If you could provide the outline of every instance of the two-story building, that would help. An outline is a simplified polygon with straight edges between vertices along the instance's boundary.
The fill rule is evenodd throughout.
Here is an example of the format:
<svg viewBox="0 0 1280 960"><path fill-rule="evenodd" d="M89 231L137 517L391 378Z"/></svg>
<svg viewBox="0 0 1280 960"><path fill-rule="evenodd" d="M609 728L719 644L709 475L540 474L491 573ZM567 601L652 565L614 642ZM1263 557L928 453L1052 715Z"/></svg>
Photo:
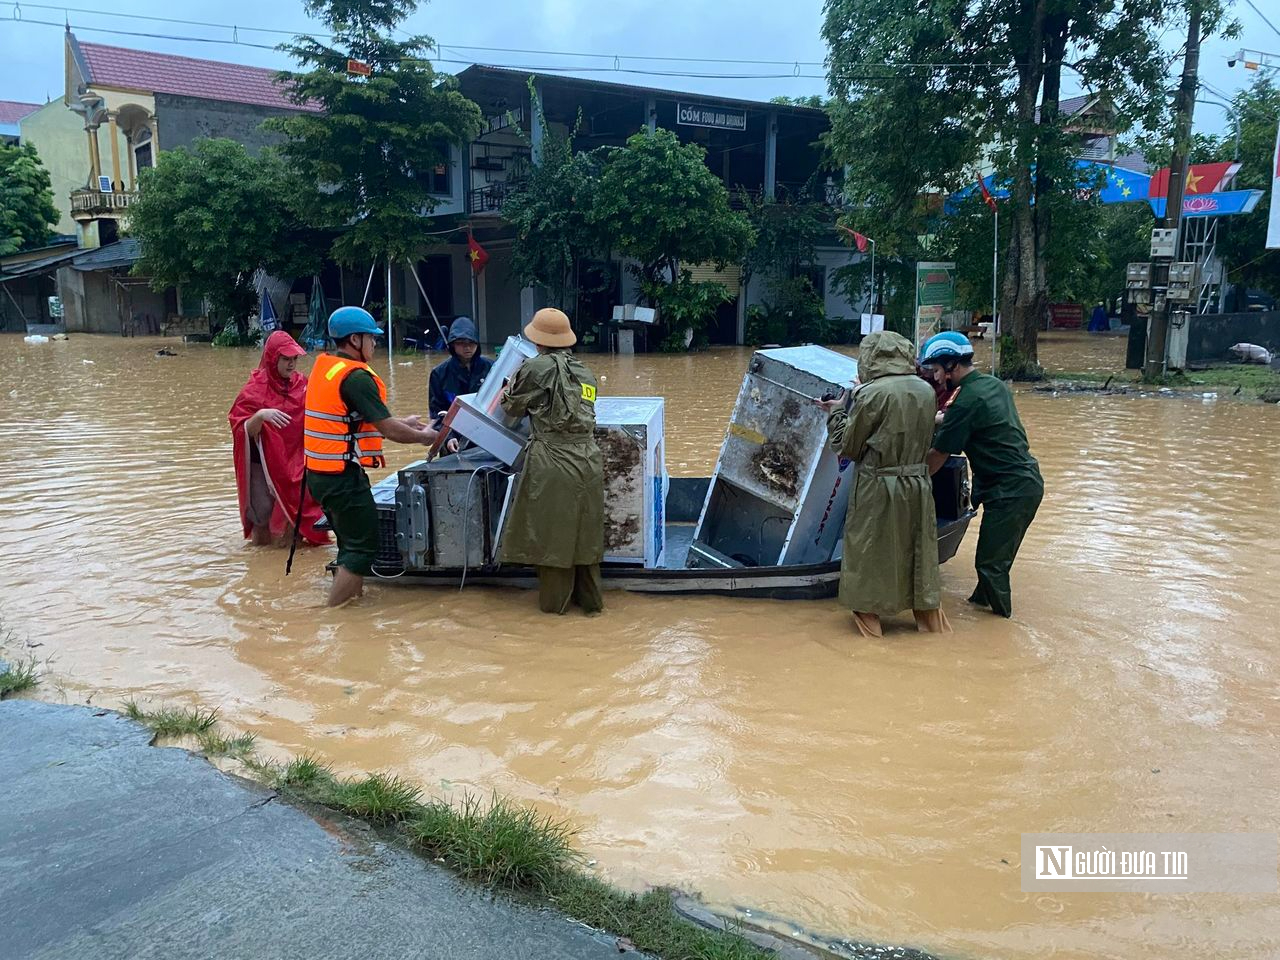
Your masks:
<svg viewBox="0 0 1280 960"><path fill-rule="evenodd" d="M433 170L432 189L438 204L429 215L457 232L442 234L440 244L422 252L415 277L401 264L392 271L392 298L418 315L417 326L428 327L430 312L418 287L420 281L442 322L464 313L475 315L485 342L498 342L519 329L543 302L542 291L520 287L511 271L512 228L501 215L505 201L538 157L543 127L530 119L540 113L554 132L566 136L581 114L575 149L622 145L635 132L663 127L706 149L707 163L736 197L805 198L832 205L832 221L840 199L840 172L824 168L819 141L828 124L825 112L811 107L717 97L560 76L536 77L531 93L528 72L475 65L457 75L462 92L479 104L486 122L473 142L452 148L450 161ZM68 30L65 37L64 97L22 119L23 138L35 144L50 171L64 226L77 235L81 250L55 266L68 330L158 332L173 315L198 311L198 305L184 304L178 290L155 293L129 271L138 254L136 244L120 241L120 226L136 193L140 170L153 164L159 150L188 145L200 137L230 137L255 150L273 142L262 121L300 109L288 100L273 70L83 42ZM585 332L608 320L614 304L636 300L635 283L618 256L605 256L591 265L600 289L577 304L575 322ZM713 343L742 342L747 305L764 297L759 279L745 284L737 264L718 272L709 264L685 264L698 279L718 280L734 294L712 331ZM854 321L861 309L834 291L830 274L852 258L833 230L811 278L826 299L828 316ZM327 298L359 303L364 298L367 269L324 271ZM473 281L465 238L468 226L491 257L486 269ZM382 270L374 270L370 300L385 299Z"/></svg>
<svg viewBox="0 0 1280 960"><path fill-rule="evenodd" d="M745 192L755 197L807 199L831 205L833 218L840 201L840 172L824 168L819 140L829 125L823 109L688 93L563 76L538 76L531 87L528 72L477 64L457 74L461 90L481 107L485 125L449 174L447 197L433 216L461 215L491 258L472 287L465 237L461 234L425 255L418 270L431 301L442 317L474 312L485 342L498 342L517 331L543 302L541 291L520 287L511 270L512 230L501 214L506 201L538 158L543 130L532 118L542 114L554 135L567 136L582 115L573 147L579 150L624 145L631 134L660 127L676 132L681 141L702 145L709 168L721 178L735 201ZM738 264L717 272L711 264L686 264L697 279L722 282L734 296L723 308L711 333L713 343L742 343L747 306L764 296L759 279L745 285ZM607 320L614 304L634 301L638 294L634 280L617 257L584 266L594 273L600 290L578 303L574 324L585 331ZM852 258L833 230L830 242L820 248L812 280L826 300L828 315L853 322L862 309L835 291L829 275ZM425 315L426 309L411 277L395 294Z"/></svg>
<svg viewBox="0 0 1280 960"><path fill-rule="evenodd" d="M21 140L34 145L50 174L60 219L58 230L76 235L79 247L42 268L57 271L57 284L67 330L159 333L179 314L200 314L200 304L183 303L180 290L156 292L130 272L139 255L136 243L121 240L121 225L137 192L139 171L153 165L160 149L188 146L201 137L227 137L255 152L277 138L261 128L263 120L304 109L290 102L272 69L82 42L68 29L64 39L64 96L23 116L20 122Z"/></svg>

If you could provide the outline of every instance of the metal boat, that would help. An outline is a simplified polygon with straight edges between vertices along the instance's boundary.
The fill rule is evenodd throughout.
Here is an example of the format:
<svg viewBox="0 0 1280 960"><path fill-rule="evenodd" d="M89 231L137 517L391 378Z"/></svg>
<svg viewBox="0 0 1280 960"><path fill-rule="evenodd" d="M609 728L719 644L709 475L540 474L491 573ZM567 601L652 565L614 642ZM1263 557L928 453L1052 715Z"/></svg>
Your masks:
<svg viewBox="0 0 1280 960"><path fill-rule="evenodd" d="M702 569L685 567L696 524L707 497L711 478L673 478L669 481L664 520L666 549L660 566L649 569L634 563L606 562L601 567L606 588L666 595L708 595L776 599L818 599L836 596L840 573L840 561L771 566L744 566L727 569ZM470 567L423 569L406 566L401 552L404 541L403 524L397 520L397 488L401 480L395 473L374 486L373 491L380 515L380 550L374 573L378 578L399 583L450 587L475 586L536 588L536 573L530 568L486 564ZM974 515L969 500L968 465L962 457L952 457L933 479L940 563L954 557Z"/></svg>

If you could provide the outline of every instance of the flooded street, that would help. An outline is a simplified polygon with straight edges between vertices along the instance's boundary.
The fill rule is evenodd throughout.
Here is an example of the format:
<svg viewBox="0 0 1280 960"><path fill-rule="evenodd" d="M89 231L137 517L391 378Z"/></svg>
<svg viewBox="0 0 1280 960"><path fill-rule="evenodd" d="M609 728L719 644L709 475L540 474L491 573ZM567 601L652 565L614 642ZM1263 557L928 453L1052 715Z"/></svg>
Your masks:
<svg viewBox="0 0 1280 960"><path fill-rule="evenodd" d="M953 957L1271 958L1280 955L1280 896L1027 895L1019 891L1020 832L1276 832L1280 818L1280 664L1275 535L1280 478L1280 408L1229 402L1021 393L1019 403L1048 494L1014 571L1015 620L1006 623L968 607L976 526L943 574L944 604L957 632L939 639L887 628L883 641L861 640L837 603L670 599L610 593L604 617L542 617L532 594L371 584L366 600L333 613L322 606L329 548L303 550L287 581L282 550L252 548L240 537L226 412L258 355L160 340L80 336L37 346L0 338L0 421L11 440L0 497L0 619L38 647L67 698L117 707L125 698L216 706L231 727L254 732L269 756L311 751L344 772L394 770L437 795L499 791L563 815L581 828L580 847L618 885L665 884L698 891L717 908L748 907L818 934L908 944ZM721 350L697 356L583 357L601 377L601 395L665 395L669 468L675 476L710 473L750 351ZM1123 339L1056 335L1043 348L1048 366L1106 370L1123 361ZM429 359L399 360L391 384L396 414L424 413ZM417 459L416 451L390 443L394 465Z"/></svg>

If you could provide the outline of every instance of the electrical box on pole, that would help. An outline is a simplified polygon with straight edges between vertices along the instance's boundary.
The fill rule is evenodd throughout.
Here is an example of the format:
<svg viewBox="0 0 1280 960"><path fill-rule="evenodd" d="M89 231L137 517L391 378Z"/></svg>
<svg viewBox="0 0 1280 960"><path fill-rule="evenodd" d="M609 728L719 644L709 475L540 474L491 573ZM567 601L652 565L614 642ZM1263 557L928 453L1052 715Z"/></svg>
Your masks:
<svg viewBox="0 0 1280 960"><path fill-rule="evenodd" d="M1201 0L1190 0L1188 37L1181 80L1176 99L1174 116L1175 125L1164 217L1152 234L1152 282L1153 298L1144 366L1144 379L1151 381L1161 377L1166 370L1169 326L1169 305L1166 293L1170 285L1169 275L1171 263L1178 259L1188 158L1191 141L1201 35Z"/></svg>

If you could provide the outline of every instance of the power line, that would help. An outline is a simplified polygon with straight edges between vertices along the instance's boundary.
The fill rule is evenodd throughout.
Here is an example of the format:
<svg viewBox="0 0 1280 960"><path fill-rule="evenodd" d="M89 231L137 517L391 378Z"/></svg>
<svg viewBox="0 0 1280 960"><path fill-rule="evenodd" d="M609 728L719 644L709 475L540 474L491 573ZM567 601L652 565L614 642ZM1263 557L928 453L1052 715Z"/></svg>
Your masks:
<svg viewBox="0 0 1280 960"><path fill-rule="evenodd" d="M1244 0L1247 4L1272 31L1280 36L1280 29L1275 26L1251 0Z"/></svg>
<svg viewBox="0 0 1280 960"><path fill-rule="evenodd" d="M827 79L825 75L786 73L767 74L763 73L706 73L686 71L665 71L623 67L597 67L521 64L492 64L507 69L537 74L566 73L618 73L676 78L719 79ZM122 36L213 44L227 44L276 52L276 46L239 40L156 33L144 31L132 31L112 28L80 26L76 30ZM405 62L434 63L471 66L475 60L436 57L427 59L406 58ZM20 23L65 28L63 23L23 18ZM895 74L878 75L866 74L849 79L897 79Z"/></svg>
<svg viewBox="0 0 1280 960"><path fill-rule="evenodd" d="M491 66L538 74L608 73L658 77L724 80L775 80L796 79L831 80L826 74L808 74L794 71L783 73L736 73L646 69L618 64L598 67L571 65L496 63ZM112 35L220 45L230 45L277 52L277 46L230 38L220 38L126 30L106 27L78 26L75 30ZM982 68L983 64L913 64L865 64L869 67L917 69ZM849 73L833 78L839 81L899 80L902 75L893 73ZM476 62L472 59L461 59L438 56L426 58L405 58L404 62L459 65L470 66ZM17 22L63 29L67 25L56 22L23 18ZM1004 69L1013 69L1003 64Z"/></svg>
<svg viewBox="0 0 1280 960"><path fill-rule="evenodd" d="M181 18L173 18L37 3L23 3L19 0L0 0L5 5L14 8L14 20L51 26L49 21L27 20L20 15L23 8L80 13L99 16L220 29L232 31L232 39L168 35L93 27L77 27L77 29L195 42L231 44L264 49L275 49L270 46L239 41L237 36L240 31L333 40L335 35L314 33L304 30L254 27ZM434 47L466 51L606 60L611 61L620 72L628 72L621 65L626 61L715 64L734 64L754 66L783 66L793 68L791 74L762 74L759 79L779 79L788 76L809 79L827 79L825 74L815 75L799 73L799 67L825 67L825 61L786 60L749 58L718 58L631 54L623 55L577 51L563 51L460 44L433 40ZM1001 63L983 63L867 62L861 66L889 68L970 69L1016 69L1016 65ZM726 79L758 78L728 74ZM69 23L52 25L69 27Z"/></svg>

